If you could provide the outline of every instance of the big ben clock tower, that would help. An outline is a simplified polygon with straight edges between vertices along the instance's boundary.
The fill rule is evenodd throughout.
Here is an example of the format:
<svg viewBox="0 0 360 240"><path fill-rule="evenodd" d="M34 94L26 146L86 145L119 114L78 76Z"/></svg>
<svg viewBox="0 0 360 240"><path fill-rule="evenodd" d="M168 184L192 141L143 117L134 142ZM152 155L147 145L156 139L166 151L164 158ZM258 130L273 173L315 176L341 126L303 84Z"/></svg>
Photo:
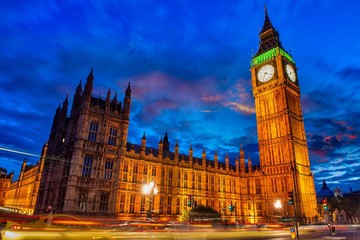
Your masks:
<svg viewBox="0 0 360 240"><path fill-rule="evenodd" d="M266 213L272 216L273 206L273 202L280 199L283 206L280 215L284 216L289 215L293 215L295 210L302 221L309 220L316 215L316 196L313 176L310 170L310 165L300 98L300 91L296 66L294 60L283 48L279 38L279 34L272 25L268 16L267 10L265 8L265 21L262 29L260 33L260 45L256 54L252 59L251 66L252 88L255 102L259 147L260 163L263 179L265 194L264 201ZM294 206L288 204L288 192L293 192L295 201Z"/></svg>

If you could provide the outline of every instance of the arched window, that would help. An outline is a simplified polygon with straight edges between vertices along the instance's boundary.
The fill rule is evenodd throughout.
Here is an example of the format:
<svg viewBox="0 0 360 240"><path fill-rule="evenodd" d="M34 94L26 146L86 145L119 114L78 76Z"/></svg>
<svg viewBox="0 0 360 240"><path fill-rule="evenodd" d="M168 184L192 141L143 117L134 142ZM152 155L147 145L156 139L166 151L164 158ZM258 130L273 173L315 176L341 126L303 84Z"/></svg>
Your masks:
<svg viewBox="0 0 360 240"><path fill-rule="evenodd" d="M104 175L104 179L107 180L111 180L112 178L113 162L113 160L109 159L107 159L105 163Z"/></svg>
<svg viewBox="0 0 360 240"><path fill-rule="evenodd" d="M99 125L97 121L92 121L90 124L88 139L90 141L96 141L97 132L98 128L98 124Z"/></svg>
<svg viewBox="0 0 360 240"><path fill-rule="evenodd" d="M117 129L118 128L112 127L111 127L109 132L108 143L110 145L116 146L114 145L116 145Z"/></svg>
<svg viewBox="0 0 360 240"><path fill-rule="evenodd" d="M85 177L90 177L91 175L91 171L93 160L93 156L89 155L85 155L85 156L82 172L82 176Z"/></svg>

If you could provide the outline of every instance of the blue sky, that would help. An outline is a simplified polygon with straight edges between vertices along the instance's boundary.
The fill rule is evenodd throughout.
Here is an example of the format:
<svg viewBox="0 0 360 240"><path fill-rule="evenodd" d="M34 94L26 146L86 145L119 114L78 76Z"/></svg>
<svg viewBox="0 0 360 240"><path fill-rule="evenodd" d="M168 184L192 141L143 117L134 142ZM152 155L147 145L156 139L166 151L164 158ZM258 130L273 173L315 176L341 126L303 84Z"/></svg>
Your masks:
<svg viewBox="0 0 360 240"><path fill-rule="evenodd" d="M18 175L21 163L26 158L31 163L36 163L42 147L48 138L55 110L68 94L71 103L76 87L82 78L84 84L91 67L94 66L94 94L105 98L108 88L121 99L129 81L132 88L132 109L128 141L139 145L141 137L146 132L148 146L157 147L160 137L168 132L171 150L178 139L180 152L187 154L191 143L195 155L200 157L202 150L206 151L208 158L212 160L215 150L219 153L221 161L227 152L233 163L241 145L246 155L258 163L257 130L250 81L250 59L259 47L259 34L264 21L264 4L266 3L270 19L279 32L282 45L295 59L298 71L303 111L311 163L317 190L324 179L332 189L338 186L348 193L350 186L354 190L360 190L360 151L359 128L360 109L358 104L360 99L360 29L357 25L360 21L360 1L234 1L189 1L183 0L165 1L136 0L130 1L1 1L0 6L0 128L0 166ZM8 151L13 149L27 154Z"/></svg>

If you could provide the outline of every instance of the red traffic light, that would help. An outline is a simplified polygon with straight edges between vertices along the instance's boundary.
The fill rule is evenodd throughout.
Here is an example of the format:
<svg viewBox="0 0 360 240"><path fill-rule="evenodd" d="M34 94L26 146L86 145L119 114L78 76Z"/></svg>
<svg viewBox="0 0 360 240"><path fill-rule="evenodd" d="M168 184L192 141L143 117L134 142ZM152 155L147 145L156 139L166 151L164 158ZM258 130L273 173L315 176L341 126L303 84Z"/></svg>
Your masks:
<svg viewBox="0 0 360 240"><path fill-rule="evenodd" d="M289 205L293 205L294 204L293 191L289 192L287 192L287 196L288 202Z"/></svg>
<svg viewBox="0 0 360 240"><path fill-rule="evenodd" d="M187 195L187 206L190 207L192 206L192 195Z"/></svg>

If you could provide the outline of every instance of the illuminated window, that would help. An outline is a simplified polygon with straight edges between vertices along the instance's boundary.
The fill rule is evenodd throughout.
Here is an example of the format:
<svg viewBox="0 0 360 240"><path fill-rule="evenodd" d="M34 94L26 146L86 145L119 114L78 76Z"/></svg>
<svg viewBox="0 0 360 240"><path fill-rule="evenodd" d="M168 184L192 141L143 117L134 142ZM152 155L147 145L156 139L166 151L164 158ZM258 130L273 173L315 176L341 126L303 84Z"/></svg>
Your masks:
<svg viewBox="0 0 360 240"><path fill-rule="evenodd" d="M165 180L164 176L162 176L161 179L161 186L165 186ZM163 175L163 171L162 174ZM164 169L163 170L164 172Z"/></svg>
<svg viewBox="0 0 360 240"><path fill-rule="evenodd" d="M132 182L135 183L137 182L137 174L133 173L132 176Z"/></svg>
<svg viewBox="0 0 360 240"><path fill-rule="evenodd" d="M169 176L168 181L168 186L171 187L172 187L172 179L173 181L172 176L172 171L173 170L169 169L169 174L168 172Z"/></svg>
<svg viewBox="0 0 360 240"><path fill-rule="evenodd" d="M146 200L145 202L145 197L143 194L141 197L141 203L140 212L145 212L145 204Z"/></svg>
<svg viewBox="0 0 360 240"><path fill-rule="evenodd" d="M172 197L170 196L168 196L168 201L167 210L167 214L171 214L172 199Z"/></svg>
<svg viewBox="0 0 360 240"><path fill-rule="evenodd" d="M90 124L88 139L90 141L96 141L97 132L98 128L98 122L96 121L92 121Z"/></svg>
<svg viewBox="0 0 360 240"><path fill-rule="evenodd" d="M156 176L156 166L153 166L152 169L152 176Z"/></svg>
<svg viewBox="0 0 360 240"><path fill-rule="evenodd" d="M161 203L159 211L160 214L164 214L165 213L166 205L164 201L164 197L162 196L160 196L160 203Z"/></svg>
<svg viewBox="0 0 360 240"><path fill-rule="evenodd" d="M236 182L234 179L232 182L232 193L236 193L236 188L237 190L236 186Z"/></svg>
<svg viewBox="0 0 360 240"><path fill-rule="evenodd" d="M129 211L130 213L134 213L135 205L135 194L131 194L130 199L130 207Z"/></svg>
<svg viewBox="0 0 360 240"><path fill-rule="evenodd" d="M111 145L115 146L116 145L117 129L118 128L111 127L109 133L108 144Z"/></svg>
<svg viewBox="0 0 360 240"><path fill-rule="evenodd" d="M201 181L202 181L201 177L201 173L199 173L198 176L198 189L201 189Z"/></svg>
<svg viewBox="0 0 360 240"><path fill-rule="evenodd" d="M138 164L134 164L133 168L132 181L132 182L136 183L134 182L137 182L138 176L137 172L138 174Z"/></svg>
<svg viewBox="0 0 360 240"><path fill-rule="evenodd" d="M256 194L261 194L261 188L260 179L255 179L255 182Z"/></svg>
<svg viewBox="0 0 360 240"><path fill-rule="evenodd" d="M184 183L183 181L184 186L182 187L187 188L188 186L188 174L186 171L184 174Z"/></svg>
<svg viewBox="0 0 360 240"><path fill-rule="evenodd" d="M109 159L107 160L106 160L105 164L104 175L104 179L109 180L111 180L112 176L113 162L113 161Z"/></svg>
<svg viewBox="0 0 360 240"><path fill-rule="evenodd" d="M91 175L91 171L93 160L93 156L89 155L85 155L85 156L82 172L82 176L85 177L90 177Z"/></svg>
<svg viewBox="0 0 360 240"><path fill-rule="evenodd" d="M119 212L122 213L125 211L125 193L121 193L120 196L120 205Z"/></svg>
<svg viewBox="0 0 360 240"><path fill-rule="evenodd" d="M147 175L147 167L148 166L144 165L143 174L146 175Z"/></svg>
<svg viewBox="0 0 360 240"><path fill-rule="evenodd" d="M178 214L179 216L180 212L180 198L177 198L176 201L176 214Z"/></svg>

